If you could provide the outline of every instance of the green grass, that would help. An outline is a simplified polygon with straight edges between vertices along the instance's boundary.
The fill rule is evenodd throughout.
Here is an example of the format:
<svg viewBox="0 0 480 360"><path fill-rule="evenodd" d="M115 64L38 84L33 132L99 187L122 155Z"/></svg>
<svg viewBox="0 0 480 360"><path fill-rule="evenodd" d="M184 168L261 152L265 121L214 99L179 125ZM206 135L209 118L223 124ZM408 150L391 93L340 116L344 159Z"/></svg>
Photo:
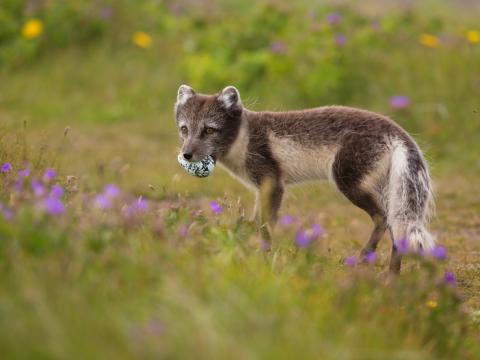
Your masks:
<svg viewBox="0 0 480 360"><path fill-rule="evenodd" d="M181 38L157 37L155 47L146 51L105 38L90 44L45 52L26 66L0 71L0 163L11 161L17 170L30 163L33 177L40 177L46 167L54 167L59 173L58 182L68 190L63 199L68 206L65 215L53 217L43 214L30 190L19 195L11 190L14 175L0 176L0 201L15 209L17 215L11 222L0 220L0 351L5 358L249 358L293 358L400 359L477 358L480 351L480 249L480 195L474 190L480 174L479 139L478 65L480 45L425 49L407 37L383 48L359 47L346 65L369 80L352 94L348 103L392 115L400 124L413 133L428 155L436 188L437 213L430 227L450 254L444 263L407 257L401 277L393 280L386 276L391 240L383 238L375 265L346 268L344 258L358 254L372 229L369 218L326 184L311 184L290 189L281 212L298 218L293 227L277 227L272 251L264 254L254 226L247 220L252 209L253 196L218 167L213 176L199 181L183 172L176 162L178 140L173 119L173 105L178 84L189 81L180 64L185 49ZM267 91L269 83L241 90L244 102L255 109L285 109L318 104L299 102L294 93L301 84L290 84L287 77L283 85ZM91 207L91 200L108 183L116 183L124 192L113 208L105 212ZM295 230L320 222L328 234L306 250L294 246ZM472 24L475 17L466 11L450 14L438 4L433 11L446 20L446 33L461 31L460 23ZM143 215L125 220L123 207L141 196L149 201L149 210ZM406 112L395 112L387 106L390 95L407 93L414 103ZM442 284L443 271L452 270L459 281L454 289ZM208 203L217 199L225 209L220 216L212 215ZM434 17L427 9L417 8L419 19ZM201 208L203 216L192 213ZM181 235L187 226L188 236Z"/></svg>

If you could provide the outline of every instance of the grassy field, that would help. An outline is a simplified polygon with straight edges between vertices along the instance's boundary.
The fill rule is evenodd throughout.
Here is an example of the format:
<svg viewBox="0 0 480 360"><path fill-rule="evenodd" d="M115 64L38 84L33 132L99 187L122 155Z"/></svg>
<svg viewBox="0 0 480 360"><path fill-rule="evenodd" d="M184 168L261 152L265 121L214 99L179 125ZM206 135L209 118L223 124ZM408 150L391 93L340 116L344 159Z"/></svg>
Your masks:
<svg viewBox="0 0 480 360"><path fill-rule="evenodd" d="M480 11L467 1L455 6L447 2L428 1L403 13L399 6L381 6L372 0L359 7L317 8L320 39L342 32L347 35L347 44L339 50L321 42L320 49L332 52L326 59L309 52L311 38L300 47L301 30L294 30L308 12L304 7L278 5L289 10L289 25L266 35L260 31L252 37L274 39L279 35L294 55L282 61L246 46L234 58L232 74L225 65L218 74L212 70L227 54L201 62L219 46L217 31L238 31L248 24L245 14L204 28L191 13L177 19L184 26L172 33L150 30L154 45L145 48L131 43L130 31L140 30L138 18L116 34L118 26L93 41L56 48L47 47L24 63L4 66L0 72L0 164L9 163L13 168L0 174L0 350L3 358L253 358L398 359L479 358L480 346L480 195L476 189L480 176L480 67L480 43L466 41L465 32L475 27ZM289 190L281 214L293 216L292 224L285 220L276 227L272 252L264 253L254 226L249 220L254 196L218 167L212 177L200 180L187 175L177 164L178 139L172 113L178 85L187 81L200 91L218 91L216 82L235 85L266 64L278 72L259 72L258 79L239 85L245 104L252 109L282 109L321 105L333 102L358 106L390 115L417 138L430 163L435 186L436 214L430 227L449 254L443 261L408 255L401 276L393 280L386 275L391 239L383 239L376 259L369 265L350 266L344 261L359 254L371 231L370 219L327 184L309 184ZM293 69L288 61L310 68L299 60L302 56L322 64L337 64L326 74L319 73L317 97L299 69ZM306 248L295 244L296 233L318 223L326 232ZM321 22L333 12L343 15L341 29L332 31ZM391 96L407 95L411 104L403 110L391 106ZM241 2L231 2L217 12L247 11ZM434 33L439 45L421 45L421 33ZM380 23L379 35L358 29L371 26L364 18ZM268 17L261 24L276 23ZM28 167L30 174L17 174ZM457 281L446 277L452 271Z"/></svg>

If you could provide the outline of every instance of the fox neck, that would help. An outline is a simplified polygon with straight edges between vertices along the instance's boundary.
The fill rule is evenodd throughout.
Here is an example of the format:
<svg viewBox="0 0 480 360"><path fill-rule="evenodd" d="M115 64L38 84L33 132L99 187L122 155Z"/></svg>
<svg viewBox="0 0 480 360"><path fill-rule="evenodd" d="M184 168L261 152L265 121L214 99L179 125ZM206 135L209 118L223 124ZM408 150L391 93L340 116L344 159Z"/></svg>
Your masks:
<svg viewBox="0 0 480 360"><path fill-rule="evenodd" d="M252 185L248 177L246 169L246 160L248 152L249 136L249 123L248 118L253 112L243 109L242 115L237 136L231 144L225 155L219 158L219 163L232 175L241 181L246 185L250 187Z"/></svg>

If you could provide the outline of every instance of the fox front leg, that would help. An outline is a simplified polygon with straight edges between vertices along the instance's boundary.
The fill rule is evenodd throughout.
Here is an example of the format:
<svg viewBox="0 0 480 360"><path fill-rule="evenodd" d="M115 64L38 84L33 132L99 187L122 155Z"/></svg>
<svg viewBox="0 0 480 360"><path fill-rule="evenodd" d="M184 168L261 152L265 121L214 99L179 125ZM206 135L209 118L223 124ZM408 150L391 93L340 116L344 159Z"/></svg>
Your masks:
<svg viewBox="0 0 480 360"><path fill-rule="evenodd" d="M271 244L271 233L278 218L278 214L281 204L284 192L284 187L281 182L268 179L261 183L261 185L256 195L255 215L262 239L266 243L265 247L269 249Z"/></svg>

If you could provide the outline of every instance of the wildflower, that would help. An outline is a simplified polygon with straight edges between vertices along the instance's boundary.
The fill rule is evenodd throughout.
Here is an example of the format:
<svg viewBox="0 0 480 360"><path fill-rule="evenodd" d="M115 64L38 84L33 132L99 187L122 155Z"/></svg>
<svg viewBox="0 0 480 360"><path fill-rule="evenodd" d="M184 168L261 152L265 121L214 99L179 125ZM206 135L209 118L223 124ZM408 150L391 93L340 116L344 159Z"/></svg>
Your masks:
<svg viewBox="0 0 480 360"><path fill-rule="evenodd" d="M40 197L44 195L45 193L45 188L43 184L39 181L34 179L34 180L31 181L31 186L35 196L38 197Z"/></svg>
<svg viewBox="0 0 480 360"><path fill-rule="evenodd" d="M188 234L188 227L186 225L182 225L178 230L178 235L181 237L186 237Z"/></svg>
<svg viewBox="0 0 480 360"><path fill-rule="evenodd" d="M152 47L151 46L153 41L151 36L145 32L142 31L138 31L133 34L132 39L133 43L137 46L144 49Z"/></svg>
<svg viewBox="0 0 480 360"><path fill-rule="evenodd" d="M31 39L36 38L42 34L43 30L43 22L37 19L30 19L23 25L22 30L22 36L27 39Z"/></svg>
<svg viewBox="0 0 480 360"><path fill-rule="evenodd" d="M30 175L30 172L28 168L21 170L18 171L18 175L19 179L23 179L22 180Z"/></svg>
<svg viewBox="0 0 480 360"><path fill-rule="evenodd" d="M356 257L354 256L350 256L345 259L345 265L350 266L348 267L353 267L357 265L358 261Z"/></svg>
<svg viewBox="0 0 480 360"><path fill-rule="evenodd" d="M324 229L318 224L313 224L311 228L311 234L312 236L315 240L319 237L324 235L325 233Z"/></svg>
<svg viewBox="0 0 480 360"><path fill-rule="evenodd" d="M444 247L440 246L437 246L432 249L431 254L435 259L442 260L446 260L447 256L447 251Z"/></svg>
<svg viewBox="0 0 480 360"><path fill-rule="evenodd" d="M466 34L467 41L472 44L480 43L480 32L478 31L472 30L468 30Z"/></svg>
<svg viewBox="0 0 480 360"><path fill-rule="evenodd" d="M368 255L365 256L365 260L368 264L372 264L375 263L377 257L375 252L372 251L366 254Z"/></svg>
<svg viewBox="0 0 480 360"><path fill-rule="evenodd" d="M389 102L391 107L394 109L404 109L409 107L411 102L409 97L402 95L396 95L392 97L391 97Z"/></svg>
<svg viewBox="0 0 480 360"><path fill-rule="evenodd" d="M222 206L215 201L211 201L213 202L210 202L210 207L212 212L216 215L220 215L222 212Z"/></svg>
<svg viewBox="0 0 480 360"><path fill-rule="evenodd" d="M396 245L397 251L401 254L405 254L409 252L409 245L408 240L407 238L403 238L395 242L395 247Z"/></svg>
<svg viewBox="0 0 480 360"><path fill-rule="evenodd" d="M22 190L23 186L23 179L21 178L17 180L16 179L14 186L15 191L20 192Z"/></svg>
<svg viewBox="0 0 480 360"><path fill-rule="evenodd" d="M61 200L59 198L53 197L50 196L43 201L41 205L44 211L51 215L56 215L54 216L60 215L65 211L65 207Z"/></svg>
<svg viewBox="0 0 480 360"><path fill-rule="evenodd" d="M2 165L0 169L1 172L5 174L10 172L13 168L11 164L7 162L3 164Z"/></svg>
<svg viewBox="0 0 480 360"><path fill-rule="evenodd" d="M377 20L373 20L375 21L372 21L370 25L371 25L371 28L375 31L379 31L381 29L380 22Z"/></svg>
<svg viewBox="0 0 480 360"><path fill-rule="evenodd" d="M113 15L113 8L110 6L105 6L101 8L100 13L101 18L106 19L110 19Z"/></svg>
<svg viewBox="0 0 480 360"><path fill-rule="evenodd" d="M109 184L105 185L103 193L106 197L112 199L118 197L119 193L120 195L120 191L119 189L116 185L112 184Z"/></svg>
<svg viewBox="0 0 480 360"><path fill-rule="evenodd" d="M153 319L148 321L145 325L144 330L147 334L155 335L156 336L161 335L164 331L165 328L164 323L157 319Z"/></svg>
<svg viewBox="0 0 480 360"><path fill-rule="evenodd" d="M148 202L141 196L140 196L135 204L135 210L139 212L145 212L148 208Z"/></svg>
<svg viewBox="0 0 480 360"><path fill-rule="evenodd" d="M312 242L318 239L319 237L324 235L324 229L318 224L313 224L312 227L306 230L302 230L298 231L296 235L295 242L298 247L306 247Z"/></svg>
<svg viewBox="0 0 480 360"><path fill-rule="evenodd" d="M303 247L307 247L310 243L311 242L311 238L307 235L306 231L300 230L302 231L297 232L297 234L295 240L296 245L301 248Z"/></svg>
<svg viewBox="0 0 480 360"><path fill-rule="evenodd" d="M437 308L438 304L439 303L435 300L428 300L426 304L427 307L431 309L433 309Z"/></svg>
<svg viewBox="0 0 480 360"><path fill-rule="evenodd" d="M452 286L455 286L456 284L456 278L453 272L449 271L445 271L443 279L445 284Z"/></svg>
<svg viewBox="0 0 480 360"><path fill-rule="evenodd" d="M332 26L337 24L342 20L342 16L338 13L336 12L332 13L331 13L326 16L326 21L329 25L333 25Z"/></svg>
<svg viewBox="0 0 480 360"><path fill-rule="evenodd" d="M51 190L50 195L52 198L56 198L58 199L62 197L64 193L64 190L60 185L56 184L52 186Z"/></svg>
<svg viewBox="0 0 480 360"><path fill-rule="evenodd" d="M56 174L55 170L51 168L47 168L44 173L44 177L43 175L44 180L48 182L49 181L53 180L56 176Z"/></svg>
<svg viewBox="0 0 480 360"><path fill-rule="evenodd" d="M127 217L128 218L141 213L145 212L148 208L148 201L144 200L142 196L140 196L134 203L128 206L127 206L123 209L122 210L126 218Z"/></svg>
<svg viewBox="0 0 480 360"><path fill-rule="evenodd" d="M335 34L335 44L339 46L341 46L345 45L347 40L345 35L341 34L337 34L336 36Z"/></svg>
<svg viewBox="0 0 480 360"><path fill-rule="evenodd" d="M287 47L284 42L278 41L276 41L272 43L270 47L270 51L275 54L285 54L287 51Z"/></svg>
<svg viewBox="0 0 480 360"><path fill-rule="evenodd" d="M96 208L104 210L110 208L111 206L111 204L109 198L103 194L98 194L94 199L94 204Z"/></svg>
<svg viewBox="0 0 480 360"><path fill-rule="evenodd" d="M280 221L279 221L281 225L286 226L292 225L294 223L295 219L293 216L289 215L285 215L281 217Z"/></svg>
<svg viewBox="0 0 480 360"><path fill-rule="evenodd" d="M424 33L419 36L419 41L423 46L432 48L436 48L440 46L440 42L439 38L433 35Z"/></svg>
<svg viewBox="0 0 480 360"><path fill-rule="evenodd" d="M13 214L12 210L7 207L1 203L0 204L0 215L1 213L6 221L10 220L13 218Z"/></svg>

